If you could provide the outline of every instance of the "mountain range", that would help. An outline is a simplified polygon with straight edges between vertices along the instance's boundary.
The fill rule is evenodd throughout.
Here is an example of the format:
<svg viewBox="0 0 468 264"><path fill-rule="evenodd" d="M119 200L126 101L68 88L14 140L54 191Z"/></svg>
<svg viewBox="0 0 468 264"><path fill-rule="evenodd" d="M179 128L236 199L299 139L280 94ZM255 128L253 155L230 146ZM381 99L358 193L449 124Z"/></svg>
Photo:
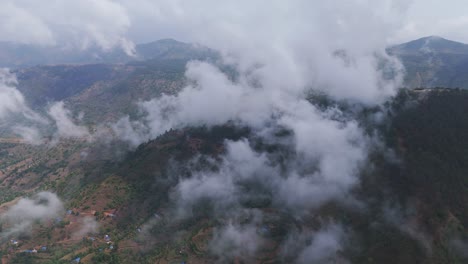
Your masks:
<svg viewBox="0 0 468 264"><path fill-rule="evenodd" d="M4 42L0 43L0 67L19 68L25 68L37 65L51 65L68 64L72 65L95 64L123 64L133 61L160 60L175 60L179 59L185 61L197 59L215 58L218 56L216 52L200 45L185 43L170 39L164 39L154 42L135 45L135 54L129 55L116 48L109 51L103 51L97 48L90 48L81 50L53 47L46 47L22 44L16 44ZM416 88L420 87L431 88L437 87L468 88L468 77L466 73L468 68L468 45L435 36L429 36L405 43L388 47L387 52L398 57L405 67L404 86L411 88Z"/></svg>

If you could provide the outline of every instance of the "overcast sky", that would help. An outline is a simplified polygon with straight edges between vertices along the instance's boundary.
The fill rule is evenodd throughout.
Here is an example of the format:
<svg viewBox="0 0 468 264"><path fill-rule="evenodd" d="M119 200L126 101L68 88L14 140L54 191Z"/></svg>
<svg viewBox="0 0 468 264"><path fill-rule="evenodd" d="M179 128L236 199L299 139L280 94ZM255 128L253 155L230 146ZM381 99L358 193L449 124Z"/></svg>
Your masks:
<svg viewBox="0 0 468 264"><path fill-rule="evenodd" d="M105 49L118 46L128 49L135 43L147 42L163 38L174 38L184 41L197 41L196 32L190 32L187 26L179 27L184 23L207 23L228 22L230 15L237 19L243 15L244 10L248 12L253 11L248 6L256 6L257 10L281 8L287 10L290 3L295 2L294 6L302 5L306 8L314 8L314 4L319 9L327 5L322 1L305 1L301 0L285 1L234 1L228 0L215 2L211 0L73 0L40 1L31 0L0 0L0 41L8 41L46 45L57 44L74 45L82 48L95 44ZM392 22L393 31L385 36L387 42L393 44L431 35L436 35L468 43L468 4L466 0L380 0L388 5L397 6L399 12L390 13L399 23ZM326 11L332 12L341 5L346 7L349 12L353 12L353 5L374 5L370 0L342 0ZM385 16L390 14L385 10L376 14ZM360 18L364 24L367 18L365 16ZM197 9L192 15L190 8Z"/></svg>
<svg viewBox="0 0 468 264"><path fill-rule="evenodd" d="M468 43L468 1L464 0L414 0L409 8L405 24L402 29L392 40L398 42L411 40L420 37L432 35L436 35L458 41Z"/></svg>

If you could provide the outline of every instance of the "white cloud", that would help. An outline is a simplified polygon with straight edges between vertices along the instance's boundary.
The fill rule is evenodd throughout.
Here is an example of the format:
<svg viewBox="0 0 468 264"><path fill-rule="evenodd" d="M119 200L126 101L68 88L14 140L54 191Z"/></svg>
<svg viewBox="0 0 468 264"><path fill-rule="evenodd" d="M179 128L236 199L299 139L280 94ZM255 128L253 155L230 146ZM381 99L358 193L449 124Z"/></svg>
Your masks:
<svg viewBox="0 0 468 264"><path fill-rule="evenodd" d="M97 1L89 0L84 0L76 1L72 0L52 1L46 3L28 0L13 1L11 0L3 0L0 4L0 15L3 19L0 28L0 41L8 41L46 45L52 45L57 44L62 47L81 48L85 48L94 45L98 46L105 50L118 46L123 48L130 53L133 49L133 45L131 41L125 38L125 34L130 26L131 22L126 10L117 2L109 0L101 0Z"/></svg>
<svg viewBox="0 0 468 264"><path fill-rule="evenodd" d="M0 41L11 41L30 44L48 45L56 43L55 42L53 34L46 24L38 17L34 14L34 10L29 10L18 7L11 1L3 1L0 4L0 16L3 22L0 26Z"/></svg>
<svg viewBox="0 0 468 264"><path fill-rule="evenodd" d="M61 213L63 212L63 204L56 194L48 192L41 192L30 198L22 198L6 212L1 215L1 219L7 222L10 226L0 234L4 237L26 233L30 231L34 222L37 221L43 221L57 217Z"/></svg>
<svg viewBox="0 0 468 264"><path fill-rule="evenodd" d="M13 127L13 131L15 132L26 142L33 145L38 145L43 143L43 140L41 135L38 129L34 126L30 126L30 127L22 125L17 125Z"/></svg>
<svg viewBox="0 0 468 264"><path fill-rule="evenodd" d="M187 40L195 41L222 51L226 60L236 63L242 73L248 72L260 65L251 77L260 81L271 90L276 89L287 89L292 93L301 93L306 86L313 85L315 89L323 89L338 97L370 102L381 99L380 96L391 94L392 83L383 82L375 72L377 61L373 54L383 53L387 38L398 30L401 25L402 1L314 1L239 1L223 2L209 0L202 2L160 1L153 4L155 28L168 28L178 36L185 36ZM332 53L339 49L344 49L353 60L353 64L347 66Z"/></svg>
<svg viewBox="0 0 468 264"><path fill-rule="evenodd" d="M41 124L45 124L48 122L38 114L31 110L28 106L24 97L21 92L16 89L17 82L16 75L12 73L9 69L4 68L0 68L0 124L7 122L13 118L22 118L34 122Z"/></svg>
<svg viewBox="0 0 468 264"><path fill-rule="evenodd" d="M213 254L214 254L222 259L224 258L231 259L236 256L243 260L247 260L255 253L258 248L260 244L261 239L256 232L255 226L251 225L241 226L237 226L232 224L228 224L227 226L214 230L214 236L210 244L210 248Z"/></svg>
<svg viewBox="0 0 468 264"><path fill-rule="evenodd" d="M412 0L408 12L408 16L407 20L399 31L393 36L391 38L390 42L393 44L409 41L427 36L439 36L453 40L468 43L468 35L465 34L465 29L468 24L467 14L468 8L466 1L462 0L439 1L437 0Z"/></svg>
<svg viewBox="0 0 468 264"><path fill-rule="evenodd" d="M73 122L70 111L64 107L64 102L61 101L56 103L51 106L48 112L49 116L53 119L56 125L57 129L57 133L58 137L69 138L82 138L91 137L88 129L84 127L78 125Z"/></svg>
<svg viewBox="0 0 468 264"><path fill-rule="evenodd" d="M319 264L322 263L324 264L329 263L347 263L339 254L343 247L343 240L345 235L341 227L337 225L331 225L313 234L311 243L300 254L297 262L298 264L315 263Z"/></svg>
<svg viewBox="0 0 468 264"><path fill-rule="evenodd" d="M16 89L17 82L16 75L12 73L7 69L0 69L0 124L7 127L10 131L15 133L22 137L27 142L33 144L38 144L43 143L42 139L42 135L39 128L50 125L50 117L55 124L57 129L55 137L60 138L70 138L74 137L91 139L91 134L87 128L76 124L72 118L70 110L66 109L63 102L54 103L48 110L48 116L40 114L29 108L25 99L21 92Z"/></svg>
<svg viewBox="0 0 468 264"><path fill-rule="evenodd" d="M243 0L218 2L214 0L194 1L168 0L84 0L80 1L66 0L44 3L31 0L3 0L0 4L0 16L3 20L0 30L0 40L47 45L57 44L82 48L91 45L97 45L104 49L119 46L131 54L133 50L133 42L147 42L162 38L171 37L188 41L197 41L217 48L232 46L257 49L257 55L262 56L263 49L276 49L286 60L288 55L284 48L286 43L277 42L294 34L297 41L301 40L304 44L294 47L300 50L305 46L310 46L312 40L315 44L322 42L338 46L343 46L343 39L349 39L350 28L356 29L358 24L360 29L354 39L355 44L363 47L376 42L389 42L404 41L428 35L440 35L468 42L462 31L467 10L466 3L462 0L452 0L445 2L434 0L385 0L381 1L355 0L350 1L334 0L325 2L316 0L271 1L259 0L251 1ZM257 39L268 39L273 45L259 47ZM244 27L248 27L256 32L255 36L245 34ZM323 37L318 39L308 37L318 33ZM370 41L361 41L362 34L368 34L365 39ZM404 15L409 9L409 17ZM248 43L242 40L249 38Z"/></svg>
<svg viewBox="0 0 468 264"><path fill-rule="evenodd" d="M17 83L16 76L7 69L0 69L0 119L4 118L11 114L16 113L20 113L28 110L23 95L14 87Z"/></svg>
<svg viewBox="0 0 468 264"><path fill-rule="evenodd" d="M89 234L97 233L100 225L99 224L95 219L94 217L84 217L79 220L80 229L75 232L72 235L73 238L78 239L83 237Z"/></svg>

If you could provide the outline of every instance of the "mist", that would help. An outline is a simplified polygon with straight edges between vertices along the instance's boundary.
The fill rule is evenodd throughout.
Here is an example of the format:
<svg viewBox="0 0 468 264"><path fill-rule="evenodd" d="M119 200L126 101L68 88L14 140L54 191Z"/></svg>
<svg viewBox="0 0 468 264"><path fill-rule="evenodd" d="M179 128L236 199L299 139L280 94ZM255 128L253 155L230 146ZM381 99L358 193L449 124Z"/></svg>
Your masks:
<svg viewBox="0 0 468 264"><path fill-rule="evenodd" d="M53 219L64 212L63 204L56 194L49 192L40 192L30 198L21 198L16 204L11 207L4 213L0 217L2 221L8 224L8 227L2 231L1 236L4 238L26 234L32 231L33 224L37 221L44 223L45 221Z"/></svg>
<svg viewBox="0 0 468 264"><path fill-rule="evenodd" d="M71 112L64 107L64 102L57 102L50 107L48 114L53 120L57 128L56 136L64 138L85 138L90 136L89 131L85 127L75 124L71 117Z"/></svg>
<svg viewBox="0 0 468 264"><path fill-rule="evenodd" d="M48 109L44 109L43 113L38 112L31 109L23 95L17 88L18 82L15 74L8 69L4 68L0 70L0 126L5 126L11 132L19 136L26 142L34 145L43 144L45 136L51 136L54 142L64 138L78 138L91 140L92 136L87 127L78 124L80 120L73 116L70 110L65 107L65 103L62 101L52 103ZM55 126L52 136L45 132L50 125Z"/></svg>
<svg viewBox="0 0 468 264"><path fill-rule="evenodd" d="M79 224L80 226L78 230L74 232L71 236L75 239L79 239L85 237L85 236L90 234L94 234L98 232L100 226L99 224L94 217L84 217L79 220Z"/></svg>
<svg viewBox="0 0 468 264"><path fill-rule="evenodd" d="M38 117L28 107L24 97L16 88L18 82L15 74L11 73L9 69L1 68L0 71L0 120L4 121L6 119L12 115L18 114L29 119L34 119Z"/></svg>

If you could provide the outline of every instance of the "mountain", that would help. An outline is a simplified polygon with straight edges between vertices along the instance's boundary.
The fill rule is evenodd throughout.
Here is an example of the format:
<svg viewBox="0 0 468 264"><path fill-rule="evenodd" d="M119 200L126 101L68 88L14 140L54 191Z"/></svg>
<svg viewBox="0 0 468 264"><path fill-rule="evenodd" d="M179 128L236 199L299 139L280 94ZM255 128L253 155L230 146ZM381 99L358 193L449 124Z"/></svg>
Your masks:
<svg viewBox="0 0 468 264"><path fill-rule="evenodd" d="M11 43L7 42L0 42L0 67L21 68L38 65L77 64L116 63L126 63L132 61L137 61L157 59L181 59L190 60L216 56L215 52L205 47L198 45L185 43L170 39L165 39L149 43L136 45L134 55L129 55L119 48L115 48L111 50L104 51L97 47L90 47L86 49L80 50L64 47L53 47Z"/></svg>
<svg viewBox="0 0 468 264"><path fill-rule="evenodd" d="M405 83L406 86L412 88L420 87L433 88L433 87L468 88L468 55L468 45L435 36L431 36L394 46L388 49L389 54L393 54L400 58L406 70Z"/></svg>
<svg viewBox="0 0 468 264"><path fill-rule="evenodd" d="M196 44L190 44L181 42L171 39L163 39L161 40L144 44L138 44L136 47L136 57L142 60L163 59L183 59L187 60L202 59L211 58L217 56L216 52L206 47Z"/></svg>
<svg viewBox="0 0 468 264"><path fill-rule="evenodd" d="M162 93L173 94L182 88L185 82L184 73L187 59L167 59L161 60L155 59L153 60L123 64L98 64L39 66L14 70L18 80L17 88L24 96L29 105L34 109L41 111L49 104L59 101L65 101L72 110L85 113L85 119L93 123L104 121L110 121L117 117L119 113L124 114L136 107L135 101L141 101L160 96Z"/></svg>
<svg viewBox="0 0 468 264"><path fill-rule="evenodd" d="M288 153L288 147L259 141L249 130L227 124L210 128L201 127L170 131L124 154L117 143L105 145L76 140L62 141L55 145L28 146L11 142L0 142L1 211L6 209L16 197L27 196L39 190L55 190L60 197L66 198L66 213L50 222L33 224L33 233L0 243L4 263L69 263L78 258L85 263L236 263L239 252L226 254L229 258L220 260L209 249L213 247L212 240L230 217L217 214L209 200L196 204L191 217L180 219L174 211L173 192L179 180L175 175L185 178L195 178L198 170L205 170L227 150L222 147L225 141L246 138L258 149ZM317 229L329 219L347 224L347 238L341 255L348 261L338 259L334 263L435 263L466 263L462 241L467 238L468 214L466 207L468 200L466 172L468 168L468 120L464 117L468 108L468 90L432 89L426 90L402 91L388 106L388 120L378 128L385 146L395 150L393 154L378 149L372 152L373 168L365 171L361 182L354 191L357 199L370 202L362 209L332 201L318 208L316 213L296 219L272 201L275 194L265 196L261 183L252 182L241 189L244 195L238 206L245 210L253 210L263 214L248 231L259 236L262 242L252 259L242 263L293 263L294 256L284 255L284 250L296 252L294 248L284 248L291 239L302 239L301 234ZM84 218L100 227L89 230L90 235L84 236L79 232ZM372 109L367 109L359 121L363 127L372 113ZM252 216L245 214L238 221L249 222ZM402 200L401 208L391 208L392 204ZM324 236L325 245L329 245L330 236ZM287 132L273 136L287 138ZM39 249L38 253L27 252L32 248ZM230 244L223 249L229 252ZM399 158L389 159L389 154Z"/></svg>
<svg viewBox="0 0 468 264"><path fill-rule="evenodd" d="M220 56L217 52L201 45L180 42L172 39L163 39L157 41L136 45L134 56L127 55L120 49L116 48L108 51L103 51L95 46L83 50L69 49L62 47L50 47L2 42L0 44L0 67L7 67L15 69L27 68L38 65L81 64L123 64L131 62L142 62L150 60L162 61L167 60L173 61L178 60L182 61L210 59L214 60ZM402 62L406 70L404 85L411 88L424 87L432 88L437 87L464 88L468 89L468 45L435 36L430 36L398 45L392 46L387 49L388 53L397 56Z"/></svg>
<svg viewBox="0 0 468 264"><path fill-rule="evenodd" d="M173 40L167 39L137 46L138 57L144 59L128 58L128 62L122 63L85 63L81 64L41 65L29 67L22 67L12 70L18 81L17 89L23 94L30 107L41 112L49 104L59 101L66 101L72 111L85 113L85 120L91 123L114 120L120 114L132 112L137 107L135 102L148 100L164 94L174 94L182 88L185 83L185 74L186 65L190 60L215 61L218 55L213 51L204 47L180 42ZM111 53L106 55L112 57Z"/></svg>
<svg viewBox="0 0 468 264"><path fill-rule="evenodd" d="M445 39L441 37L435 36L429 36L395 46L391 49L398 54L432 53L461 54L468 54L468 45L461 43Z"/></svg>

